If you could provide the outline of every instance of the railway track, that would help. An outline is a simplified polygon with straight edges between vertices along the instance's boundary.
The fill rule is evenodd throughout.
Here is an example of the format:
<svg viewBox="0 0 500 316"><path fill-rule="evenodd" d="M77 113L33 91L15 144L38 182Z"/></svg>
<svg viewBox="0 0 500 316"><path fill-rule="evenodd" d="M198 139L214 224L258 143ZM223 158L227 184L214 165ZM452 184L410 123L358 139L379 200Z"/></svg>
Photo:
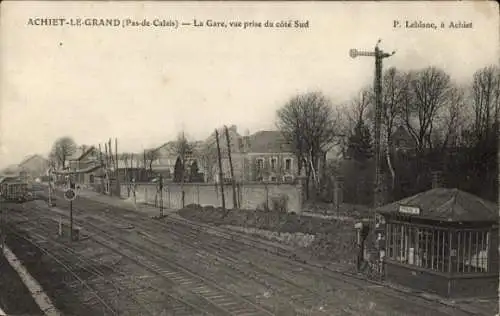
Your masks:
<svg viewBox="0 0 500 316"><path fill-rule="evenodd" d="M75 288L74 282L75 283L82 286L91 297L91 298L83 304L94 310L100 310L103 315L117 315L116 311L112 305L101 297L102 294L96 288L89 284L88 280L88 276L83 276L80 267L66 257L57 252L50 252L40 244L48 243L48 238L36 233L31 230L29 233L37 238L31 238L24 235L9 228L9 234L15 235L16 237L24 240L34 247L53 261L59 266L63 268L68 274L64 276L64 281L68 286L68 288ZM86 269L87 272L94 273ZM96 305L100 305L100 307L96 307Z"/></svg>
<svg viewBox="0 0 500 316"><path fill-rule="evenodd" d="M472 315L474 314L454 306L450 313L450 306L432 301L433 307L429 308L430 301L420 297L409 295L405 292L391 291L377 284L371 284L361 280L338 273L296 262L291 263L287 257L276 256L274 251L266 252L254 249L263 247L257 242L250 241L251 246L246 242L241 244L241 239L228 235L222 234L228 243L221 243L221 239L197 234L204 231L200 225L197 232L188 232L192 227L191 223L186 224L185 220L169 218L170 223L165 223L161 221L142 220L134 218L135 227L141 227L139 223L143 221L149 225L142 226L143 230L156 231L154 240L161 240L162 231L168 230L169 234L177 235L180 242L186 247L201 248L206 258L210 256L219 262L224 262L231 269L251 279L267 285L275 292L291 299L297 306L304 307L321 306L321 311L328 315L336 315L345 314L356 315L360 313L348 307L339 308L337 301L328 300L328 293L338 290L334 288L324 288L320 291L311 290L316 284L312 284L322 279L327 283L332 279L351 285L355 291L364 293L369 286L371 294L375 292L381 300L397 298L408 304L415 305L432 315L432 310L436 308L449 315ZM285 278L278 275L281 271L291 271L297 264L300 268L300 274L308 273L311 277L308 286L295 284L292 280L298 276L288 274ZM272 260L276 267L270 271L244 257L248 256L248 251L255 252L255 258L266 256L266 263ZM346 295L343 299L340 306L349 306L353 304L364 304ZM246 246L246 256L234 257L226 253L236 254ZM374 308L369 315L386 315L386 312L378 311ZM311 315L312 310L310 309L304 314ZM111 219L119 217L107 214ZM187 226L186 230L181 228L182 224ZM371 304L370 300L366 300L366 305ZM152 229L152 225L157 225L156 229ZM189 238L191 243L186 243Z"/></svg>
<svg viewBox="0 0 500 316"><path fill-rule="evenodd" d="M87 206L86 211L87 216L93 211L101 213L95 218L87 218L85 223L91 223L100 218L104 218L100 224L113 222L121 227L133 226L144 231L155 231L155 236L141 232L141 238L148 242L160 253L168 252L175 253L174 249L166 245L165 241L173 232L177 237L178 246L185 251L189 248L196 251L205 261L210 261L215 264L224 265L224 276L232 275L229 281L238 284L250 280L264 287L267 293L271 293L275 296L279 295L282 301L295 309L294 314L315 315L330 315L334 314L353 315L357 314L346 305L348 304L329 303L327 297L323 292L312 290L308 287L292 282L293 278L280 276L276 271L269 271L258 266L243 257L230 255L239 251L236 247L241 247L240 243L227 247L219 245L220 238L215 239L209 235L202 236L202 247L195 244L200 240L198 234L185 224L178 228L168 227L168 234L164 233L166 226L161 223L142 218L133 218L126 220L113 212L102 213L101 205L96 205L101 207L91 210ZM189 261L182 264L186 266L191 266ZM252 246L245 245L249 250ZM206 237L211 242L205 242ZM229 240L231 236L224 236ZM196 271L196 266L191 269ZM228 281L224 281L225 287ZM258 246L253 243L253 247Z"/></svg>
<svg viewBox="0 0 500 316"><path fill-rule="evenodd" d="M202 238L205 258L224 263L228 268L241 275L265 285L274 292L293 299L297 306L304 307L329 305L327 301L321 298L322 293L311 291L290 282L289 278L282 277L265 270L259 270L257 264L251 269L242 264L241 258L233 257L227 253L237 253L242 246L253 248L256 255L263 255L287 267L290 267L290 260L274 250L255 241L250 237L243 237L239 234L227 233L217 232L218 239ZM116 221L120 218L124 222L131 221L136 226L140 226L146 230L151 230L155 227L155 235L161 235L161 229L168 229L169 233L176 235L183 245L192 248L200 248L200 245L193 245L200 242L199 234L206 231L206 225L201 225L177 218L170 218L167 223L160 221L152 221L141 216L132 210L116 209L108 204L86 199L86 211L101 213L100 216ZM379 296L384 296L388 298L397 298L417 305L429 311L429 302L435 306L440 304L444 314L451 314L444 309L454 309L451 315L475 315L460 308L420 297L410 295L406 292L399 291L395 289L389 291L372 289L371 291L377 291ZM299 265L303 271L326 278L331 278L354 286L359 290L365 290L368 282L341 273L294 262L295 266ZM159 245L153 238L149 238L151 243L166 250L170 250L164 245ZM339 311L344 314L356 314L353 310L343 309ZM221 238L229 242L224 244L220 243ZM330 315L324 308L323 313ZM107 213L102 213L103 209L107 209ZM247 261L246 265L253 263ZM228 252L223 255L222 251Z"/></svg>
<svg viewBox="0 0 500 316"><path fill-rule="evenodd" d="M278 271L271 271L253 263L247 258L237 254L243 250L249 250L251 247L244 245L247 249L242 249L242 245L220 245L220 238L215 239L205 234L201 236L183 227L173 225L173 227L168 227L168 235L176 234L176 241L182 249L187 250L189 248L196 252L206 261L224 266L226 275L231 273L232 278L243 280L251 280L265 287L268 292L281 296L289 305L294 307L296 314L301 312L305 315L311 315L315 314L324 315L340 314L349 315L356 315L355 311L348 308L348 305L339 305L329 304L327 295L323 292L313 290L309 287L295 283L292 276L286 277L280 276ZM167 238L172 238L164 233L166 226L161 224L161 222L148 225L139 220L134 220L134 226L142 229L145 231L152 231L152 225L156 226L155 235L141 233L143 239L147 240L151 245L161 251L174 251L163 242ZM289 271L291 267L286 267Z"/></svg>
<svg viewBox="0 0 500 316"><path fill-rule="evenodd" d="M110 229L109 225L99 225L87 218L84 224L89 232L94 233L90 238L104 247L124 257L128 260L168 282L168 287L175 288L175 293L169 294L210 315L240 315L245 316L274 315L273 312L255 303L249 299L241 296L238 296L206 278L196 274L184 268L179 264L173 261L168 255L160 254L144 248L144 244L140 244L131 242L125 238L126 233L117 229ZM37 208L36 213L44 212L43 208ZM51 229L54 231L56 227Z"/></svg>
<svg viewBox="0 0 500 316"><path fill-rule="evenodd" d="M52 219L38 216L36 225L30 227L27 231L33 238L28 238L16 232L10 232L21 238L26 239L48 256L55 259L58 264L64 267L66 271L77 277L80 282L92 292L90 293L108 309L106 314L104 310L101 315L176 315L182 316L201 315L208 315L205 310L192 305L180 298L176 298L162 288L141 282L145 276L142 272L141 280L137 281L131 278L132 271L123 271L117 268L116 263L106 264L99 260L89 259L79 253L64 243L48 237L53 235L56 227ZM112 299L119 295L119 308L104 300L103 296ZM156 303L149 300L153 291L160 298ZM156 305L156 309L151 309L150 305ZM156 277L156 275L150 275L149 279ZM96 279L103 282L95 284ZM24 220L30 220L24 216ZM50 252L45 248L51 248ZM47 244L51 246L41 246ZM120 259L116 261L124 261Z"/></svg>

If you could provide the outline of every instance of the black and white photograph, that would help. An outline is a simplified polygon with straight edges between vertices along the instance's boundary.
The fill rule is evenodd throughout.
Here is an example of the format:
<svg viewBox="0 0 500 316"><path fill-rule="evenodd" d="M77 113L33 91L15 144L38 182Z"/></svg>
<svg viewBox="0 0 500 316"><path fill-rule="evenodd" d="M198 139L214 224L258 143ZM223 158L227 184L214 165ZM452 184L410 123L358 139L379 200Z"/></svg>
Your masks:
<svg viewBox="0 0 500 316"><path fill-rule="evenodd" d="M499 3L492 1L10 1L0 3L0 315L92 316L201 316L393 316L499 316L499 156L500 64Z"/></svg>

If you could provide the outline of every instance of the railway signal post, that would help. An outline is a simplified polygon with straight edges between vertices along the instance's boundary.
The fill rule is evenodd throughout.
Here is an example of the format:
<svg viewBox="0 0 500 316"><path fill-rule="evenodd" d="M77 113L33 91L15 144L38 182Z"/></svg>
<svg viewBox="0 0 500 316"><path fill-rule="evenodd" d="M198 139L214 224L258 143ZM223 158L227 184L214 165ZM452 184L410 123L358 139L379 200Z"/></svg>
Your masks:
<svg viewBox="0 0 500 316"><path fill-rule="evenodd" d="M373 205L374 209L382 205L382 200L382 178L380 165L381 155L380 141L381 135L380 135L382 116L382 63L383 59L394 55L395 51L389 54L380 49L379 46L381 40L379 39L375 47L374 51L359 51L356 49L352 49L348 52L351 58L355 58L359 56L374 57L375 61L374 91L375 97L375 120L374 125L375 173ZM375 212L374 213L373 225L376 229L377 217ZM362 250L364 245L360 244L360 253ZM381 270L381 264L378 269Z"/></svg>
<svg viewBox="0 0 500 316"><path fill-rule="evenodd" d="M4 215L5 210L2 206L3 193L0 190L0 224L1 228L0 234L0 238L2 253L3 253L5 241L6 232L5 231L6 228Z"/></svg>
<svg viewBox="0 0 500 316"><path fill-rule="evenodd" d="M163 202L163 177L160 173L159 179L159 183L160 201L160 217L163 217L164 213Z"/></svg>
<svg viewBox="0 0 500 316"><path fill-rule="evenodd" d="M375 150L375 174L374 197L374 208L380 206L381 200L381 179L380 162L381 158L380 141L380 131L382 116L382 59L394 56L395 51L389 54L380 49L379 45L381 41L379 39L376 45L374 51L359 51L356 49L351 49L349 52L350 57L353 58L360 56L375 57L375 75L374 82L375 104L374 140Z"/></svg>
<svg viewBox="0 0 500 316"><path fill-rule="evenodd" d="M73 241L73 206L72 208L73 201L76 197L76 193L75 192L71 187L64 192L64 195L65 199L69 201L70 205L70 241Z"/></svg>

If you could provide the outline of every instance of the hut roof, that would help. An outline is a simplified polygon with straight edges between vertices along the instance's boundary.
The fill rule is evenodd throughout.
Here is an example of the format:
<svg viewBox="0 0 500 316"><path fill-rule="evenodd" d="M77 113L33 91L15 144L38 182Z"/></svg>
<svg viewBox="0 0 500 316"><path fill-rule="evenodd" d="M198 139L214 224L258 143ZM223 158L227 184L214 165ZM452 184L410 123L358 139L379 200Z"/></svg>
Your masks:
<svg viewBox="0 0 500 316"><path fill-rule="evenodd" d="M495 203L488 201L469 193L457 189L439 188L435 188L398 201L384 206L379 207L376 211L383 214L398 213L401 206L418 207L420 210L418 217L439 221L458 222L473 222L498 221L498 207Z"/></svg>

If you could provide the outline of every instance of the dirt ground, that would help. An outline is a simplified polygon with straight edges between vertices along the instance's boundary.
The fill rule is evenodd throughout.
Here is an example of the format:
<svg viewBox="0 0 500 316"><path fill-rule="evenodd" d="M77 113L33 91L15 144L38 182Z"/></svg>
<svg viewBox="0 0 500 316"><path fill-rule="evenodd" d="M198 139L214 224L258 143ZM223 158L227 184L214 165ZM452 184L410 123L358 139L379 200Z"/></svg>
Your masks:
<svg viewBox="0 0 500 316"><path fill-rule="evenodd" d="M356 260L355 233L352 222L342 221L290 214L271 212L246 210L230 211L226 217L222 217L222 210L209 207L202 208L198 206L191 205L186 208L179 211L180 215L187 219L218 226L228 225L249 228L254 228L273 232L314 235L314 240L306 247L297 247L296 251L307 254L315 259L324 260L345 265L346 269L350 270L354 269Z"/></svg>
<svg viewBox="0 0 500 316"><path fill-rule="evenodd" d="M15 254L27 270L40 284L57 309L65 315L92 315L93 311L89 310L82 305L69 289L69 285L65 279L65 274L60 266L56 265L45 255L41 251L25 240L8 233L6 241L9 247ZM16 232L28 236L25 232L18 231ZM40 315L40 309L38 312L30 315Z"/></svg>
<svg viewBox="0 0 500 316"><path fill-rule="evenodd" d="M0 255L0 308L9 315L43 315L43 313L38 306L32 297L29 291L22 281L20 277L14 269L10 265L6 258L2 255Z"/></svg>

